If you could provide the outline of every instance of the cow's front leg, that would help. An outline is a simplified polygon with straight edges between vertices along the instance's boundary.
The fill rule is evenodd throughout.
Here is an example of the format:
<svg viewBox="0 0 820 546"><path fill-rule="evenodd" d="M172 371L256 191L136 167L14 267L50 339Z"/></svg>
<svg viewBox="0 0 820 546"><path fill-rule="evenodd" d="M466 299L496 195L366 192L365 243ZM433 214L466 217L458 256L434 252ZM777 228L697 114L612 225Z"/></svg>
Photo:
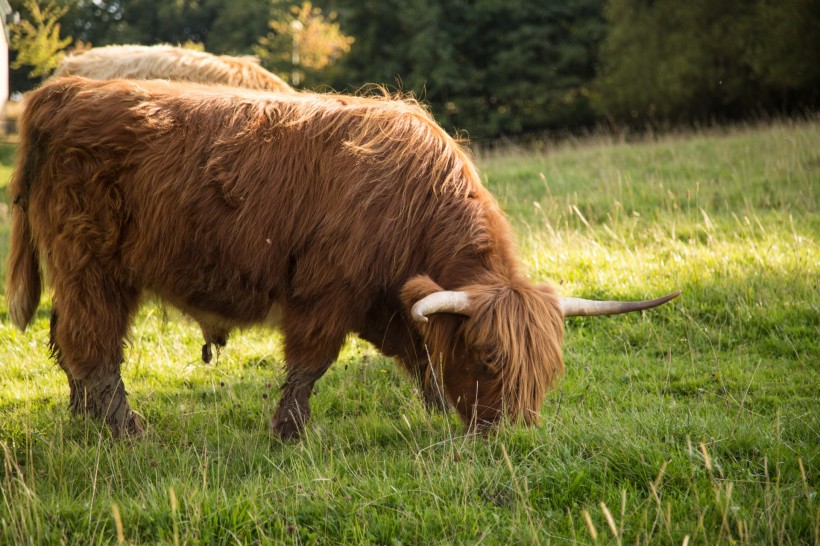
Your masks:
<svg viewBox="0 0 820 546"><path fill-rule="evenodd" d="M420 390L426 408L430 411L446 411L448 406L439 379L433 372L428 353L422 341L410 323L399 315L384 312L384 307L379 307L372 311L364 328L359 332L362 337L374 345L384 354L395 358L400 365L410 376Z"/></svg>
<svg viewBox="0 0 820 546"><path fill-rule="evenodd" d="M440 377L433 372L432 367L428 364L425 370L425 377L422 383L422 393L425 406L429 411L446 411L448 406L444 392L443 384L441 384Z"/></svg>
<svg viewBox="0 0 820 546"><path fill-rule="evenodd" d="M330 365L337 357L348 330L345 323L345 316L333 317L333 311L343 313L352 307L326 301L315 302L311 305L294 306L286 310L283 325L285 340L285 354L287 375L277 409L271 420L271 432L283 439L291 439L297 437L303 429L311 413L309 401L315 382L326 372Z"/></svg>
<svg viewBox="0 0 820 546"><path fill-rule="evenodd" d="M298 437L310 416L310 398L314 384L328 369L330 362L326 362L320 366L304 369L296 367L289 369L278 406L271 420L271 427L272 433L284 440L291 439Z"/></svg>
<svg viewBox="0 0 820 546"><path fill-rule="evenodd" d="M446 411L447 405L442 383L440 385L440 379L432 367L428 358L418 359L413 360L408 363L408 359L404 358L400 362L408 371L420 388L425 406L428 411Z"/></svg>

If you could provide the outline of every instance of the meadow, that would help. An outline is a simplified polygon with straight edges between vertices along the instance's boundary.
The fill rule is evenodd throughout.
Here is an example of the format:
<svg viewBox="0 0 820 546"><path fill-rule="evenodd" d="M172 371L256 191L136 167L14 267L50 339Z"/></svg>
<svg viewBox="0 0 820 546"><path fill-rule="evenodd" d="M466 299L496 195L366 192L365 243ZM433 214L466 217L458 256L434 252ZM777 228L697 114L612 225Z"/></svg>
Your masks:
<svg viewBox="0 0 820 546"><path fill-rule="evenodd" d="M299 442L283 443L269 436L268 425L284 375L280 335L255 329L235 334L211 365L199 361L201 340L197 326L174 310L147 302L133 325L123 373L132 404L148 424L145 436L137 440L115 441L95 423L69 417L66 377L47 355L49 300L46 295L32 325L22 334L10 324L4 299L0 306L0 543L269 544L422 544L439 543L498 544L820 544L820 213L820 120L703 130L624 143L602 137L557 143L547 142L476 153L483 178L512 219L524 265L532 278L559 284L562 294L592 298L649 298L681 288L683 296L664 307L637 314L566 321L566 374L544 402L539 427L503 426L485 436L468 436L453 413L427 413L413 384L371 346L351 337L337 362L317 385L312 418ZM4 278L11 202L7 194L0 205L0 268ZM0 185L8 181L14 145L0 145Z"/></svg>

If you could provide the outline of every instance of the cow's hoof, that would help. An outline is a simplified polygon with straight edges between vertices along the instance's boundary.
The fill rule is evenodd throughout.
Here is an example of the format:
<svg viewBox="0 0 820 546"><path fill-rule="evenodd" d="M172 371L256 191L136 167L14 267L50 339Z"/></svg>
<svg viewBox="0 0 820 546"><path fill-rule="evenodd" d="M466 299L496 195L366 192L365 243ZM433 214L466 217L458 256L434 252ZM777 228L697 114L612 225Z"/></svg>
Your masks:
<svg viewBox="0 0 820 546"><path fill-rule="evenodd" d="M108 419L107 422L111 429L113 436L117 438L134 437L138 437L143 435L145 430L139 417L134 411L130 410L128 414L124 416L121 420L115 421Z"/></svg>
<svg viewBox="0 0 820 546"><path fill-rule="evenodd" d="M302 431L302 428L298 426L291 418L277 421L271 423L271 434L276 437L284 441L292 441L298 439Z"/></svg>
<svg viewBox="0 0 820 546"><path fill-rule="evenodd" d="M128 402L126 393L118 371L99 376L80 380L70 380L71 391L70 402L70 408L73 415L82 418L87 418L106 423L114 437L133 437L141 435L144 431L140 418L131 408Z"/></svg>
<svg viewBox="0 0 820 546"><path fill-rule="evenodd" d="M284 441L290 441L298 439L301 434L304 427L304 421L300 422L291 415L281 416L277 414L271 419L271 434L276 437Z"/></svg>
<svg viewBox="0 0 820 546"><path fill-rule="evenodd" d="M480 420L475 422L475 420L464 425L464 434L468 436L487 436L492 432L498 430L499 423L497 422Z"/></svg>

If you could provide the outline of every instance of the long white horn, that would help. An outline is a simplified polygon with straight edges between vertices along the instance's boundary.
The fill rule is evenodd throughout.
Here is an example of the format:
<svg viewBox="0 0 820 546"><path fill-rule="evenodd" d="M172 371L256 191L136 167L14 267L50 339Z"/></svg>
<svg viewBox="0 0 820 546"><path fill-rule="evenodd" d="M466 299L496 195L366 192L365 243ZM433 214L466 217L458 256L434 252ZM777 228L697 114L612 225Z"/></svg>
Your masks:
<svg viewBox="0 0 820 546"><path fill-rule="evenodd" d="M661 305L679 296L681 292L679 290L663 297L651 300L641 301L600 301L577 298L560 298L560 305L564 317L580 316L609 315L644 310Z"/></svg>
<svg viewBox="0 0 820 546"><path fill-rule="evenodd" d="M411 310L411 314L413 319L418 322L428 322L427 315L438 313L452 313L470 316L470 308L469 299L466 292L452 291L439 291L431 294L423 298L414 304Z"/></svg>

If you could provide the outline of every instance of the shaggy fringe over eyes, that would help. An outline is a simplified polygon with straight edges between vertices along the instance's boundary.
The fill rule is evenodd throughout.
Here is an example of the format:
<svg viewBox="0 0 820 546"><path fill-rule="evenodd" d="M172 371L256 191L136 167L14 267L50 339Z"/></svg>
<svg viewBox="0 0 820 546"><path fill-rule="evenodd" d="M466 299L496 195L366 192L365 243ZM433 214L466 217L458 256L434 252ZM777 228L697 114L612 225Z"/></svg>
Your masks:
<svg viewBox="0 0 820 546"><path fill-rule="evenodd" d="M562 344L563 334L563 322L557 298L550 286L536 287L523 280L519 285L496 285L465 288L475 303L472 316L464 324L464 336L469 345L491 351L495 354L494 370L498 373L499 389L508 415L513 420L523 418L526 423L537 423L539 411L545 394L552 386L555 379L563 370Z"/></svg>

